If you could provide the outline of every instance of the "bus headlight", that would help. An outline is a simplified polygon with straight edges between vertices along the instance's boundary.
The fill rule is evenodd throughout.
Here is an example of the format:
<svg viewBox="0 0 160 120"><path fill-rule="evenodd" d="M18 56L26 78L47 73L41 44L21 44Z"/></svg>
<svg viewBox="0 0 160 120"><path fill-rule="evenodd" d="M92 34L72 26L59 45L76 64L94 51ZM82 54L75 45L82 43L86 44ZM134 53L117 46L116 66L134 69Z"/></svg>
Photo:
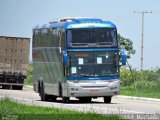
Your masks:
<svg viewBox="0 0 160 120"><path fill-rule="evenodd" d="M71 88L71 91L75 91L75 92L79 91L78 88Z"/></svg>
<svg viewBox="0 0 160 120"><path fill-rule="evenodd" d="M110 90L116 90L118 88L115 86L113 87L111 87Z"/></svg>

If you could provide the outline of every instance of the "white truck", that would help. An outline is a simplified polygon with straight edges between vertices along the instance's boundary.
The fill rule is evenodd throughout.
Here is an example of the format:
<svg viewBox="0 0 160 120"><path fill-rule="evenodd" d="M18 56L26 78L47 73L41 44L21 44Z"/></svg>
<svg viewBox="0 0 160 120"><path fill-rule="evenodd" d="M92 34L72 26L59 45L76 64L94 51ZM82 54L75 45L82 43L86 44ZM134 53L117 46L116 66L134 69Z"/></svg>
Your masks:
<svg viewBox="0 0 160 120"><path fill-rule="evenodd" d="M13 89L22 90L23 88L24 80L27 76L28 69L29 53L30 38L16 37L0 36L0 86L4 89L8 89L12 88Z"/></svg>

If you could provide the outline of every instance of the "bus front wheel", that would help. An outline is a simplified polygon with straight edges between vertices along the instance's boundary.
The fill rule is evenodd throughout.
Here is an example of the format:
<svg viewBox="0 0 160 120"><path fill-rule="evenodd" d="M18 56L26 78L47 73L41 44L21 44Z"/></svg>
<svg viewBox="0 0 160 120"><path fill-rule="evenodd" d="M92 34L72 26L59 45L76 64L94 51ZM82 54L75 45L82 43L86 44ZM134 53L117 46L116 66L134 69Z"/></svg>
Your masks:
<svg viewBox="0 0 160 120"><path fill-rule="evenodd" d="M68 103L69 101L69 97L62 97L62 102L64 103Z"/></svg>
<svg viewBox="0 0 160 120"><path fill-rule="evenodd" d="M92 99L91 97L80 97L79 100L81 103L90 103Z"/></svg>
<svg viewBox="0 0 160 120"><path fill-rule="evenodd" d="M113 97L109 96L105 96L104 99L104 103L111 103L111 98Z"/></svg>

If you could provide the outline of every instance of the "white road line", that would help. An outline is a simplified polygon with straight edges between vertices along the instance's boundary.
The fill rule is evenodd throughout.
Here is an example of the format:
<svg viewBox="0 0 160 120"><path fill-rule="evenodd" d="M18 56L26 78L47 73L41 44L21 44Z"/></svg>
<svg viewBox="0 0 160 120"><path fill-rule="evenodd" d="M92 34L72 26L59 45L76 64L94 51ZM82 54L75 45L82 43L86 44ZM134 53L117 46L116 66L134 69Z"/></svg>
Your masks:
<svg viewBox="0 0 160 120"><path fill-rule="evenodd" d="M135 100L139 100L153 102L160 102L160 99L156 98L150 98L142 97L128 96L120 95L118 95L113 97L118 98L128 99Z"/></svg>

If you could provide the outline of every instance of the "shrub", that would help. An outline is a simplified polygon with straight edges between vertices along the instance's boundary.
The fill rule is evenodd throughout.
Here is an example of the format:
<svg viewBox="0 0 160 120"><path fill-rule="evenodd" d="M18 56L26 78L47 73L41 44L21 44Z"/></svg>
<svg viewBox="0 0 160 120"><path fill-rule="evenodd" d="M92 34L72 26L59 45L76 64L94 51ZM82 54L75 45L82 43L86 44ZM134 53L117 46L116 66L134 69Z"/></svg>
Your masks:
<svg viewBox="0 0 160 120"><path fill-rule="evenodd" d="M121 85L124 86L129 86L136 85L137 88L154 88L152 89L157 88L155 89L160 88L160 68L158 68L154 70L145 70L142 72L138 70L134 69L132 71L132 75L129 69L122 67L121 70Z"/></svg>
<svg viewBox="0 0 160 120"><path fill-rule="evenodd" d="M32 85L33 81L33 69L32 64L29 64L28 75L24 82L26 83L24 84L31 85Z"/></svg>

